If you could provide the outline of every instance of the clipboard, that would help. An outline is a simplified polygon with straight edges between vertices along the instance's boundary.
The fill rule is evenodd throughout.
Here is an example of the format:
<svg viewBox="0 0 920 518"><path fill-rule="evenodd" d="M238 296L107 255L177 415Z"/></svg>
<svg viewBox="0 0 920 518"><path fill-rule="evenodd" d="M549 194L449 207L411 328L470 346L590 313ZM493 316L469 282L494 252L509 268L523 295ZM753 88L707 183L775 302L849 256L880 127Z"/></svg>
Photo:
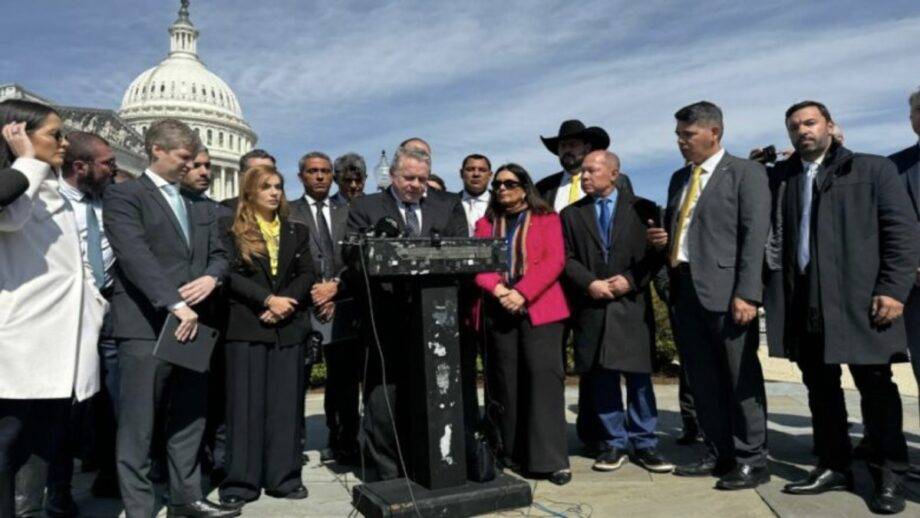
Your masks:
<svg viewBox="0 0 920 518"><path fill-rule="evenodd" d="M157 358L172 364L180 366L201 373L206 372L210 366L210 359L219 336L219 332L215 329L199 323L195 339L184 343L179 342L175 337L175 333L180 321L170 312L165 322L152 354Z"/></svg>

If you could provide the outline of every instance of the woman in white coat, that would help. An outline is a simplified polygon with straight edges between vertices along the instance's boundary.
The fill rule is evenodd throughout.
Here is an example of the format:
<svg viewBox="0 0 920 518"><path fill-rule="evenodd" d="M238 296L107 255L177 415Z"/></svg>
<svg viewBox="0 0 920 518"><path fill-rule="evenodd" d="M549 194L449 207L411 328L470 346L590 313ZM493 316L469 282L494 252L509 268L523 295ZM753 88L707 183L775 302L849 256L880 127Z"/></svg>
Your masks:
<svg viewBox="0 0 920 518"><path fill-rule="evenodd" d="M73 210L58 191L59 171L67 144L59 115L50 107L22 100L10 100L0 103L0 177L14 169L26 176L30 185L23 195L0 210L0 517L13 516L13 479L18 468L32 452L48 459L55 432L59 433L66 423L71 399L84 400L99 390L97 339L107 304L95 287L88 265L84 265Z"/></svg>

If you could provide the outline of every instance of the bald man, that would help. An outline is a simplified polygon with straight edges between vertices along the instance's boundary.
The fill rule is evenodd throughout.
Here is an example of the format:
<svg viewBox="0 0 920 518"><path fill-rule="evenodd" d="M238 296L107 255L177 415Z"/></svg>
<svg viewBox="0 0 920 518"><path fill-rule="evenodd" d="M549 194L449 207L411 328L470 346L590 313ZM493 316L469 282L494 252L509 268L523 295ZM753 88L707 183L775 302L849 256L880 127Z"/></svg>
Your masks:
<svg viewBox="0 0 920 518"><path fill-rule="evenodd" d="M596 420L601 424L594 439L602 446L593 467L599 471L615 471L626 462L631 448L633 461L649 471L658 473L669 472L675 467L657 452L657 408L650 375L652 370L652 350L655 334L649 282L662 263L661 255L650 250L646 243L646 224L634 205L638 199L631 191L616 189L621 160L613 153L602 149L588 153L583 162L580 187L586 196L561 211L566 251L565 275L571 287L575 341L575 369L582 377L583 390L579 402L579 417ZM621 376L626 382L628 403L624 406L620 385Z"/></svg>

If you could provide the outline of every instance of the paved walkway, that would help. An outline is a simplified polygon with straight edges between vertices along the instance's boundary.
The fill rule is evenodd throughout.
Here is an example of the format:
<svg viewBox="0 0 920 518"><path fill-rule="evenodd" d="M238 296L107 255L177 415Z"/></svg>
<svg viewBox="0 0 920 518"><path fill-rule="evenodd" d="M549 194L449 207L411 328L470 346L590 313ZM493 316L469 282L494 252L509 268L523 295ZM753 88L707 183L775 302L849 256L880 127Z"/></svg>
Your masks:
<svg viewBox="0 0 920 518"><path fill-rule="evenodd" d="M668 475L653 475L630 463L614 473L598 473L590 469L592 459L578 455L579 447L574 428L578 392L570 387L566 394L569 424L568 441L574 475L572 483L561 488L542 481L530 481L534 496L533 507L500 514L504 516L603 517L801 517L805 518L870 516L865 499L871 494L871 483L863 464L857 464L857 494L840 492L810 497L793 497L780 492L786 481L799 478L812 467L810 418L803 386L796 383L768 382L768 394L772 482L755 490L723 492L712 489L714 478L689 479ZM311 496L303 501L291 502L265 497L245 507L244 517L338 517L353 513L350 503L351 488L359 482L355 474L336 465L320 466L318 449L324 446L325 432L321 394L311 394L307 401L308 445L312 462L304 468L304 479ZM677 447L674 442L680 426L675 385L658 385L656 390L660 415L661 450L674 461L687 462L702 453L701 447ZM93 500L87 491L92 475L79 475L74 493L85 517L113 517L121 515L121 505L115 500ZM920 459L920 432L917 397L904 397L905 429L915 462ZM857 393L848 391L847 396L851 418L854 443L862 433ZM920 483L908 483L909 501L905 516L920 516Z"/></svg>

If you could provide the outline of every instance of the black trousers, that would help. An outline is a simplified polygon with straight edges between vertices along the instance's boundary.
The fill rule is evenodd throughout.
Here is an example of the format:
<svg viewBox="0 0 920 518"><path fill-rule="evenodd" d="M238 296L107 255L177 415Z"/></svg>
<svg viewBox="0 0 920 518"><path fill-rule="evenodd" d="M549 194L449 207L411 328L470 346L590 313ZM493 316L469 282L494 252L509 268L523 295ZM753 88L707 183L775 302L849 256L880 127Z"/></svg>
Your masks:
<svg viewBox="0 0 920 518"><path fill-rule="evenodd" d="M207 397L207 376L157 359L152 354L155 344L153 340L126 339L118 341L118 357L120 373L119 418L117 437L117 465L122 498L128 518L149 517L156 507L154 486L148 476L152 441L157 414L161 412L165 428L166 453L168 462L170 500L172 505L181 505L202 499L199 458L199 452L205 424Z"/></svg>
<svg viewBox="0 0 920 518"><path fill-rule="evenodd" d="M673 280L671 295L674 306L675 337L696 408L699 423L710 447L718 457L756 466L765 466L767 461L766 446L766 399L762 370L757 354L759 336L756 317L748 326L738 326L728 312L712 312L703 307L688 274L675 274Z"/></svg>
<svg viewBox="0 0 920 518"><path fill-rule="evenodd" d="M304 384L304 348L300 345L279 348L276 344L228 341L225 346L227 401L226 411L227 429L227 476L220 488L221 497L237 496L249 501L258 498L262 489L277 494L289 493L301 485L301 443L304 402L301 391Z"/></svg>
<svg viewBox="0 0 920 518"><path fill-rule="evenodd" d="M815 449L820 466L839 471L848 470L852 462L852 449L847 427L847 414L843 391L841 387L841 366L834 364L826 364L824 360L824 336L819 334L808 334L799 344L797 362L803 374L803 381L808 390L809 407L811 411ZM872 443L870 464L896 471L905 471L908 466L908 454L903 428L902 404L897 386L892 380L891 365L860 365L850 364L849 369L861 397L861 408L866 435Z"/></svg>
<svg viewBox="0 0 920 518"><path fill-rule="evenodd" d="M549 473L569 467L567 447L564 393L565 371L559 350L565 325L561 322L533 326L527 316L511 315L491 299L485 309L485 323L487 330L487 370L490 398L486 403L487 412L498 427L502 442L501 455L517 462L530 473Z"/></svg>
<svg viewBox="0 0 920 518"><path fill-rule="evenodd" d="M324 354L326 365L326 384L324 400L324 408L328 432L328 447L336 452L351 453L358 451L359 406L360 384L365 358L365 350L358 339L338 342L326 345Z"/></svg>
<svg viewBox="0 0 920 518"><path fill-rule="evenodd" d="M225 344L221 341L216 346L212 356L208 376L208 404L202 451L202 458L206 467L212 471L225 469L226 461L226 424L225 420L226 398L226 371Z"/></svg>
<svg viewBox="0 0 920 518"><path fill-rule="evenodd" d="M681 364L679 372L678 400L683 429L685 433L691 432L700 433L696 409L692 393L687 380L686 370Z"/></svg>

